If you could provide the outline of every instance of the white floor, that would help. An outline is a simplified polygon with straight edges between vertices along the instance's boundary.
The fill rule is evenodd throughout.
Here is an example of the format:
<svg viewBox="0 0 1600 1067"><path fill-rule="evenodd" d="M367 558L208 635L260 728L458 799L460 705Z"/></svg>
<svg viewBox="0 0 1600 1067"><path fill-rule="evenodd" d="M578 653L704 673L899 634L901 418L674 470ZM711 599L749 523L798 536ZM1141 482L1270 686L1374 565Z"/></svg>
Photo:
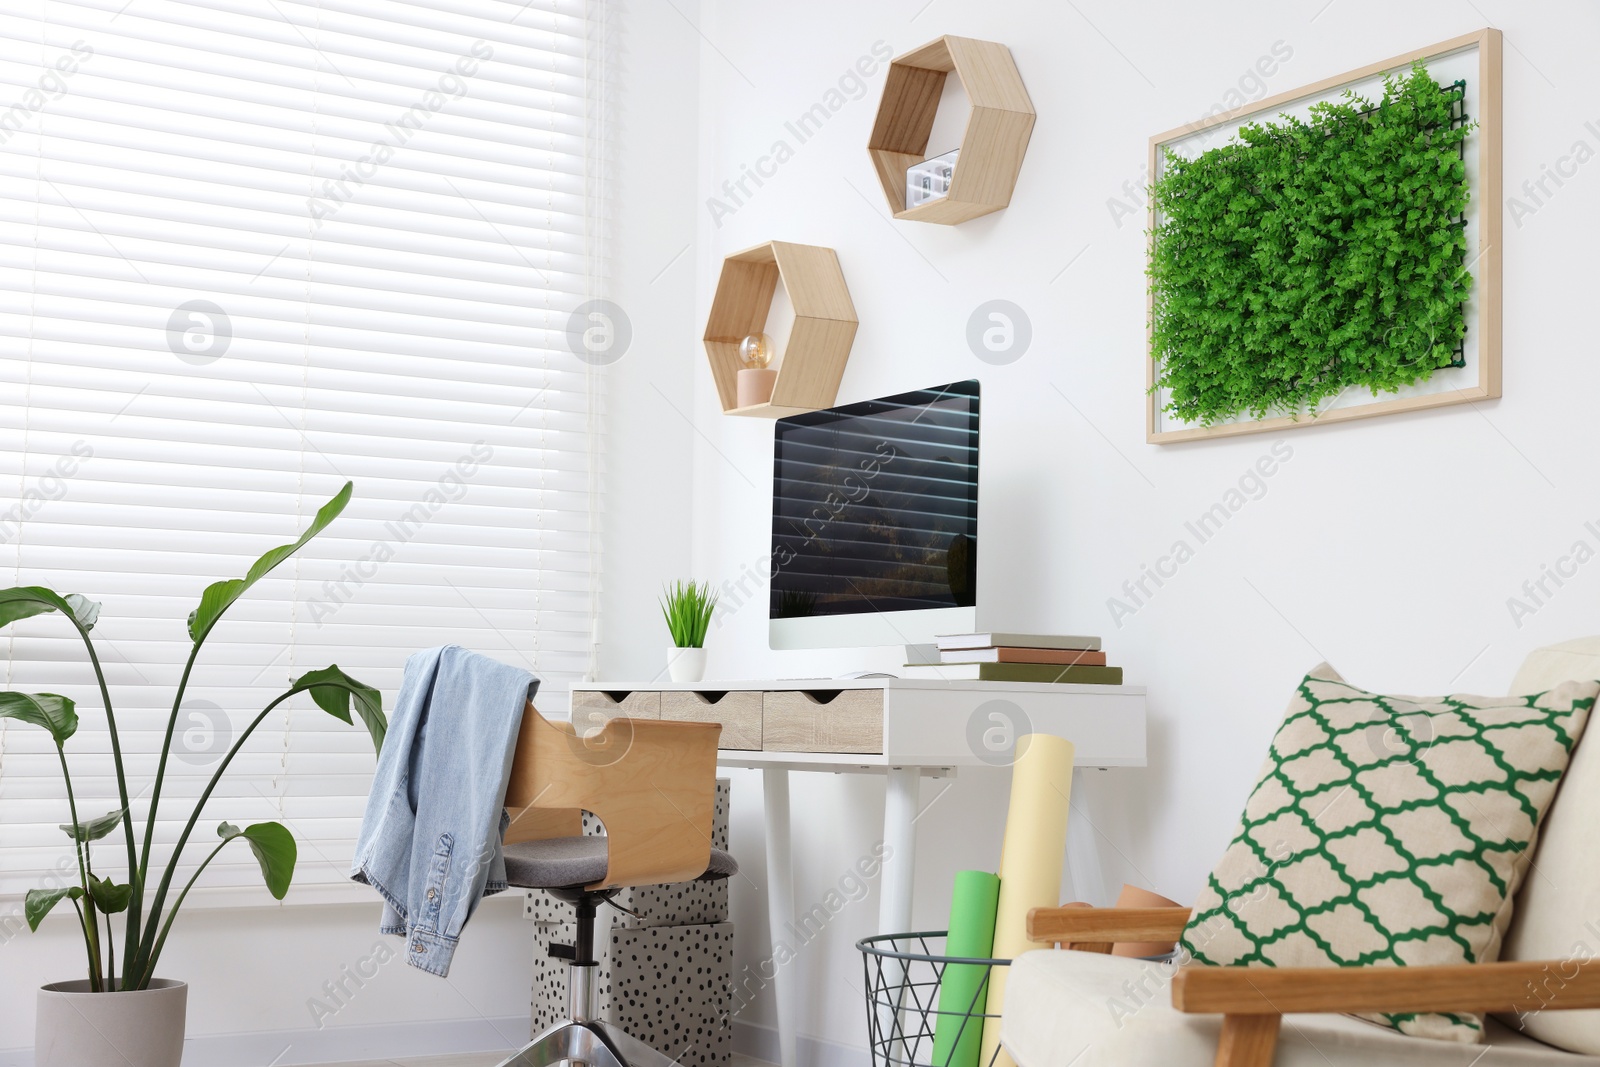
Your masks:
<svg viewBox="0 0 1600 1067"><path fill-rule="evenodd" d="M393 1060L348 1061L338 1064L328 1064L321 1067L496 1067L507 1055L503 1052L493 1053L474 1053ZM736 1053L732 1056L731 1067L773 1067L763 1062Z"/></svg>
<svg viewBox="0 0 1600 1067"><path fill-rule="evenodd" d="M322 1067L495 1067L507 1057L505 1051L494 1053L475 1053L394 1060L380 1060L346 1061L336 1065L332 1063Z"/></svg>

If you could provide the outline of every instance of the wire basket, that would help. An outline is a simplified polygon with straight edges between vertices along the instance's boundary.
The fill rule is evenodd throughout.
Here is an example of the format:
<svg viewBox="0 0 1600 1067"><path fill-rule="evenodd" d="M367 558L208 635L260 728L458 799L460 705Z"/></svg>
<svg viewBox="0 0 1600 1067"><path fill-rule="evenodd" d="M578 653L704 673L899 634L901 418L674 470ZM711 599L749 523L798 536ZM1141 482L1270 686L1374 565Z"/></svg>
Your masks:
<svg viewBox="0 0 1600 1067"><path fill-rule="evenodd" d="M935 1062L936 1032L943 1018L955 1044L974 1031L980 1036L986 1020L999 1017L986 1013L990 976L994 968L1009 966L1010 960L948 956L941 954L947 930L880 935L857 941L856 948L863 953L870 1048L874 1067L949 1067L950 1051L943 1052L942 1062ZM947 969L955 965L983 969L970 1004L939 1004L941 988ZM998 1049L979 1067L993 1067Z"/></svg>

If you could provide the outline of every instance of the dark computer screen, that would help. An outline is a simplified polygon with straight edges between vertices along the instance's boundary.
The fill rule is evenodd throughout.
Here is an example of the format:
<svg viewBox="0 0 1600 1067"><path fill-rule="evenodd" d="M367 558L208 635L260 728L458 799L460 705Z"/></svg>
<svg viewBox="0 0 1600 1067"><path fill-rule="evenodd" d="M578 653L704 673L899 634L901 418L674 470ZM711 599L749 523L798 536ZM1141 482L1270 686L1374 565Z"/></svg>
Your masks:
<svg viewBox="0 0 1600 1067"><path fill-rule="evenodd" d="M969 606L976 602L979 382L971 380L782 419L776 425L770 618L784 618Z"/></svg>

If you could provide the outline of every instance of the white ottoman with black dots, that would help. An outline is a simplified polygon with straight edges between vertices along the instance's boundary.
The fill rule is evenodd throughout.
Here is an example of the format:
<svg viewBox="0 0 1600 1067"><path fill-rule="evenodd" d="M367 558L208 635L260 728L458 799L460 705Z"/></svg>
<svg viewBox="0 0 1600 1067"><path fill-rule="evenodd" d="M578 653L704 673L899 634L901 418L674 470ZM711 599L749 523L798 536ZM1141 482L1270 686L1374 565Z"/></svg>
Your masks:
<svg viewBox="0 0 1600 1067"><path fill-rule="evenodd" d="M728 922L728 885L726 879L627 888L616 895L616 903L639 917L604 905L594 921L599 1015L685 1067L726 1067L731 1057L732 922ZM571 906L554 900L541 889L526 894L526 914L536 925L533 968L531 1035L565 1018L567 1006L566 962L549 956L550 944L571 944L576 936ZM718 778L712 847L727 850L730 783ZM602 832L597 820L585 812L582 832L595 835Z"/></svg>

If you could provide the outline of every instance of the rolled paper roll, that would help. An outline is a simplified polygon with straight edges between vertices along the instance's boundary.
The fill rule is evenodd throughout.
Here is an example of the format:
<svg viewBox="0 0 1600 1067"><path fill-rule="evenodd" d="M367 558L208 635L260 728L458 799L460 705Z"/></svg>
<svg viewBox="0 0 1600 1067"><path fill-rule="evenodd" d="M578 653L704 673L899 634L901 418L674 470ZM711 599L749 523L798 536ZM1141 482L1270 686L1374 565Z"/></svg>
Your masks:
<svg viewBox="0 0 1600 1067"><path fill-rule="evenodd" d="M1124 883L1114 907L1119 908L1157 908L1182 907L1177 903L1156 893ZM1117 943L1112 950L1112 955L1141 958L1167 955L1175 949L1175 941L1161 942L1147 942Z"/></svg>
<svg viewBox="0 0 1600 1067"><path fill-rule="evenodd" d="M1075 749L1071 741L1051 735L1031 734L1018 738L999 875L1000 881L993 952L994 959L1014 959L1028 950L1051 947L1046 943L1028 942L1026 935L1026 916L1030 909L1059 905ZM980 1067L1016 1067L999 1044L999 1016L1003 1006L1008 967L996 967L991 976L983 1039L980 1049Z"/></svg>
<svg viewBox="0 0 1600 1067"><path fill-rule="evenodd" d="M970 964L948 964L941 977L932 1061L933 1067L977 1067L987 999L989 967ZM992 950L1000 884L998 876L988 872L967 870L956 873L944 954L956 957L989 958Z"/></svg>

